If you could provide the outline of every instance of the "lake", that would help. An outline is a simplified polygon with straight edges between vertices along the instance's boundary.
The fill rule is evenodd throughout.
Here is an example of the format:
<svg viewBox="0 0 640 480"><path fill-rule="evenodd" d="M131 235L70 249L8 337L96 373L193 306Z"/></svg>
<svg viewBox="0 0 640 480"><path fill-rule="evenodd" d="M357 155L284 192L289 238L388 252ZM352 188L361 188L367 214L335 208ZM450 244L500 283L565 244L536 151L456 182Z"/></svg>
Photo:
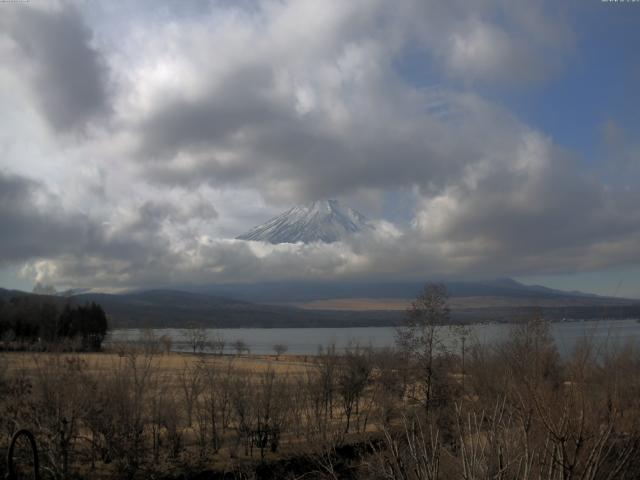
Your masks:
<svg viewBox="0 0 640 480"><path fill-rule="evenodd" d="M220 334L227 343L226 352L233 353L232 343L241 339L253 354L273 354L273 344L283 344L287 346L289 354L311 355L318 353L318 347L334 343L339 351L354 343L375 348L392 347L395 341L395 331L393 327L355 327L353 328L262 328L206 329L210 338ZM626 320L560 322L551 324L551 331L558 349L563 356L570 355L578 341L586 337L592 338L597 345L604 347L620 347L629 342L640 343L640 323L634 319ZM505 339L513 326L509 324L479 324L470 326L471 333L468 342L477 342L489 344ZM144 331L140 329L117 329L110 332L106 340L106 344L123 342L132 343L139 342ZM184 329L154 329L155 336L168 335L172 340L172 350L177 351L189 351ZM442 327L442 336L446 345L455 349L455 336L448 327Z"/></svg>

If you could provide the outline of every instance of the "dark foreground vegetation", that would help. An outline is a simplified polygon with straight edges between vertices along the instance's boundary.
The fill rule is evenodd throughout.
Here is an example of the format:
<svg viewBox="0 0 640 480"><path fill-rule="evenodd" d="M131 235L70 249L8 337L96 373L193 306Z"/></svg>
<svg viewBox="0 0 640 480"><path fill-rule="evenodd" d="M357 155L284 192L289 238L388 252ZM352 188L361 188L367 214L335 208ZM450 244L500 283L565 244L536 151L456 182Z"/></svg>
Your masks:
<svg viewBox="0 0 640 480"><path fill-rule="evenodd" d="M32 429L41 448L42 478L136 478L403 479L526 479L547 480L640 478L640 352L631 344L625 348L596 350L587 337L568 359L561 359L549 334L548 325L537 318L516 327L505 342L490 347L472 343L465 328L453 327L460 341L455 351L444 351L436 327L449 319L445 293L439 286L430 286L413 304L395 350L375 351L355 346L342 353L330 347L309 358L162 354L160 344L152 334L136 349L120 345L114 353L90 354L52 353L8 353L0 357L0 449L6 449L10 435L19 428Z"/></svg>
<svg viewBox="0 0 640 480"><path fill-rule="evenodd" d="M100 305L93 302L82 305L71 305L68 301L63 304L61 299L55 299L51 297L31 295L13 297L7 300L0 298L0 349L9 350L46 350L53 348L57 350L94 351L99 350L107 332L108 327L106 314Z"/></svg>

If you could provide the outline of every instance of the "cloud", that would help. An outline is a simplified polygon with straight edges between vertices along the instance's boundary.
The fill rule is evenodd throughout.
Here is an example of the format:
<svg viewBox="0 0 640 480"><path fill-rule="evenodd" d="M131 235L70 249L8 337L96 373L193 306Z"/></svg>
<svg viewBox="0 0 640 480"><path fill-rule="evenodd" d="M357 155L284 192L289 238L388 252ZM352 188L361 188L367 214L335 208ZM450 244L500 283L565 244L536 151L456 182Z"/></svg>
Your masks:
<svg viewBox="0 0 640 480"><path fill-rule="evenodd" d="M440 2L412 3L394 10L381 2L355 2L347 6L340 2L285 2L244 10L223 7L192 21L156 25L139 37L135 46L145 53L133 66L125 117L138 139L135 155L143 165L142 172L150 181L170 185L190 185L207 182L214 186L243 185L260 190L264 196L282 203L344 194L359 189L386 189L418 182L434 184L444 177L458 174L462 165L476 160L478 135L494 144L507 135L485 125L485 118L498 118L498 125L510 131L508 116L475 96L440 87L413 88L393 69L393 59L417 41L425 50L424 61L431 61L466 79L529 81L546 73L547 46L565 51L565 26L529 7L533 20L514 14L499 2L484 2L477 6L441 7ZM204 52L218 52L213 63ZM393 158L398 168L388 169L389 158ZM505 17L505 26L492 18Z"/></svg>
<svg viewBox="0 0 640 480"><path fill-rule="evenodd" d="M16 9L1 21L0 56L16 62L16 72L3 72L1 79L26 80L27 89L16 91L14 103L40 111L52 129L52 138L31 133L32 118L3 122L6 132L0 139L4 172L0 178L0 220L9 227L0 240L0 263L24 265L23 274L45 284L112 287L308 278L419 278L427 274L510 274L584 270L634 262L640 239L637 189L613 172L602 175L510 112L492 88L532 89L558 72L575 45L571 28L543 2L465 1L355 2L302 0L293 2L217 3L160 8L148 3L121 8L85 4ZM398 192L406 192L409 226L392 217L381 221L376 236L327 245L266 245L229 239L296 202L338 196L363 206L383 205ZM397 66L409 51L429 74L417 79ZM612 121L603 130L612 149L624 136ZM56 140L78 130L84 133L63 144Z"/></svg>
<svg viewBox="0 0 640 480"><path fill-rule="evenodd" d="M450 24L445 26L445 32L439 42L430 37L426 43L428 48L437 47L446 53L441 59L451 75L461 78L466 82L478 82L505 86L534 85L543 81L559 70L566 55L573 50L574 40L572 32L562 20L562 14L553 17L543 12L540 2L524 2L513 4L492 3L488 2L485 7L468 13L457 20L449 17ZM504 22L495 21L497 16L503 16Z"/></svg>
<svg viewBox="0 0 640 480"><path fill-rule="evenodd" d="M514 274L534 269L549 272L593 268L594 263L616 265L636 262L628 246L638 242L638 213L627 207L640 199L638 191L620 188L614 183L606 183L595 175L594 171L585 170L574 157L558 148L548 139L534 132L530 132L522 138L521 145L508 162L500 161L469 167L460 183L452 185L439 195L424 198L415 219L415 226L426 238L447 244L451 256L466 256L476 261L477 269L496 270L496 266ZM604 251L608 254L597 259L595 253Z"/></svg>
<svg viewBox="0 0 640 480"><path fill-rule="evenodd" d="M5 9L0 24L0 36L3 32L12 42L13 50L3 61L9 61L29 85L36 102L51 127L56 131L65 132L83 129L89 121L109 112L108 70L102 54L92 45L91 32L77 9L68 2L59 7L53 6L46 8L28 5Z"/></svg>
<svg viewBox="0 0 640 480"><path fill-rule="evenodd" d="M172 242L178 241L165 231L166 222L177 221L181 223L185 215L189 221L200 218L209 220L216 217L216 210L210 205L195 204L180 206L146 203L134 209L114 212L114 218L109 221L100 222L80 212L70 211L64 207L59 197L37 181L20 176L0 173L0 222L3 226L3 234L0 239L0 265L14 264L23 261L30 261L37 265L46 265L49 272L59 271L66 258L73 258L79 271L88 271L91 267L83 263L89 259L89 264L112 263L118 266L127 265L131 268L143 267L157 262L156 258L171 259Z"/></svg>
<svg viewBox="0 0 640 480"><path fill-rule="evenodd" d="M583 190L579 192L555 189L560 186L566 189L561 176L556 185L538 185L522 178L514 168L498 181L503 185L506 178L510 183L505 194L491 193L493 172L469 182L465 189L447 191L438 197L425 197L412 228L401 229L387 222L381 222L374 235L357 236L332 244L271 244L214 238L204 235L195 236L180 244L170 241L158 223L150 231L123 225L118 231L141 249L128 257L120 254L109 260L101 254L83 256L65 255L53 260L30 262L23 272L41 282L66 285L121 286L159 286L190 283L195 284L284 280L321 280L422 279L426 276L497 275L537 272L552 273L595 269L635 262L640 239L637 219L622 215L622 205L610 204L623 199L611 197L585 178L581 182ZM563 169L554 167L544 139L531 137L529 145L523 146L523 169L538 169L542 183ZM165 239L143 251L142 247L152 235ZM547 195L548 204L534 205L531 201L539 195ZM113 239L123 240L118 234Z"/></svg>
<svg viewBox="0 0 640 480"><path fill-rule="evenodd" d="M54 257L63 252L82 250L95 241L95 225L91 220L80 214L70 214L62 211L58 199L44 188L41 183L19 176L4 173L0 170L0 224L4 233L0 236L0 266L38 257Z"/></svg>

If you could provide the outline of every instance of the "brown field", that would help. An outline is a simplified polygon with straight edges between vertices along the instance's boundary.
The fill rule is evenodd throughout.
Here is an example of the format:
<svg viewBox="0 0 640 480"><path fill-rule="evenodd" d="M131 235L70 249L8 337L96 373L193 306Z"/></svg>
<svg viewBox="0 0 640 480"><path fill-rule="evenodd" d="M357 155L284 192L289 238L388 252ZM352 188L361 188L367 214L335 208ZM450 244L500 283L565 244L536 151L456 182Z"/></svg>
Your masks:
<svg viewBox="0 0 640 480"><path fill-rule="evenodd" d="M203 361L221 368L231 362L236 369L256 373L262 373L270 369L279 374L303 374L311 363L312 356L281 355L277 361L275 355L256 355L242 356L230 355L218 356L210 355L206 356L172 352L170 354L154 355L154 369L161 373L177 375L187 367L192 367ZM55 354L27 352L4 352L0 354L6 362L7 368L7 373L11 374L18 370L34 371L40 365L47 360L50 355L63 358L80 358L86 366L87 372L93 374L99 374L110 371L127 361L127 357L114 352Z"/></svg>
<svg viewBox="0 0 640 480"><path fill-rule="evenodd" d="M61 462L53 465L58 478L68 468L82 478L119 478L132 475L136 478L163 475L186 468L204 468L223 472L230 469L251 469L256 460L274 462L291 457L313 455L326 450L325 442L337 435L344 441L375 430L373 423L363 422L364 408L351 416L351 429L345 429L344 414L338 412L340 403L335 395L333 400L318 388L322 367L317 356L276 355L200 355L181 353L159 353L159 348L147 349L130 345L117 345L110 351L98 353L76 352L0 352L0 389L7 384L9 394L0 399L0 413L6 412L2 422L15 418L15 423L0 424L0 455L9 442L6 433L25 426L34 431L41 448ZM69 467L64 467L56 437L61 427L70 423L75 430L70 435L75 439L68 447L74 460ZM325 356L325 365L335 371L337 356ZM321 410L312 413L310 401L315 401ZM93 400L99 405L100 415L89 406ZM105 460L113 455L124 457L119 461ZM110 420L102 425L101 414ZM0 479L5 474L0 463ZM331 384L338 380L331 375ZM91 439L89 444L79 439Z"/></svg>

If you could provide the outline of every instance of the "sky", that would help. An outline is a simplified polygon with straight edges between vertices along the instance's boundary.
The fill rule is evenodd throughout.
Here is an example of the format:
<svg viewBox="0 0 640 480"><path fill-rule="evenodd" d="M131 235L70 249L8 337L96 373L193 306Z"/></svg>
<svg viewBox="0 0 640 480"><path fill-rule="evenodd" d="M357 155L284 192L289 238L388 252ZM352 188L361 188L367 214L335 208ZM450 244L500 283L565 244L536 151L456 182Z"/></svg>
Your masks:
<svg viewBox="0 0 640 480"><path fill-rule="evenodd" d="M30 289L35 285L111 289L278 280L345 280L510 277L558 288L640 298L640 117L640 55L640 2L460 0L238 1L40 2L0 2L0 287ZM267 244L233 239L250 228L298 203L335 197L375 220L375 233L330 244Z"/></svg>

